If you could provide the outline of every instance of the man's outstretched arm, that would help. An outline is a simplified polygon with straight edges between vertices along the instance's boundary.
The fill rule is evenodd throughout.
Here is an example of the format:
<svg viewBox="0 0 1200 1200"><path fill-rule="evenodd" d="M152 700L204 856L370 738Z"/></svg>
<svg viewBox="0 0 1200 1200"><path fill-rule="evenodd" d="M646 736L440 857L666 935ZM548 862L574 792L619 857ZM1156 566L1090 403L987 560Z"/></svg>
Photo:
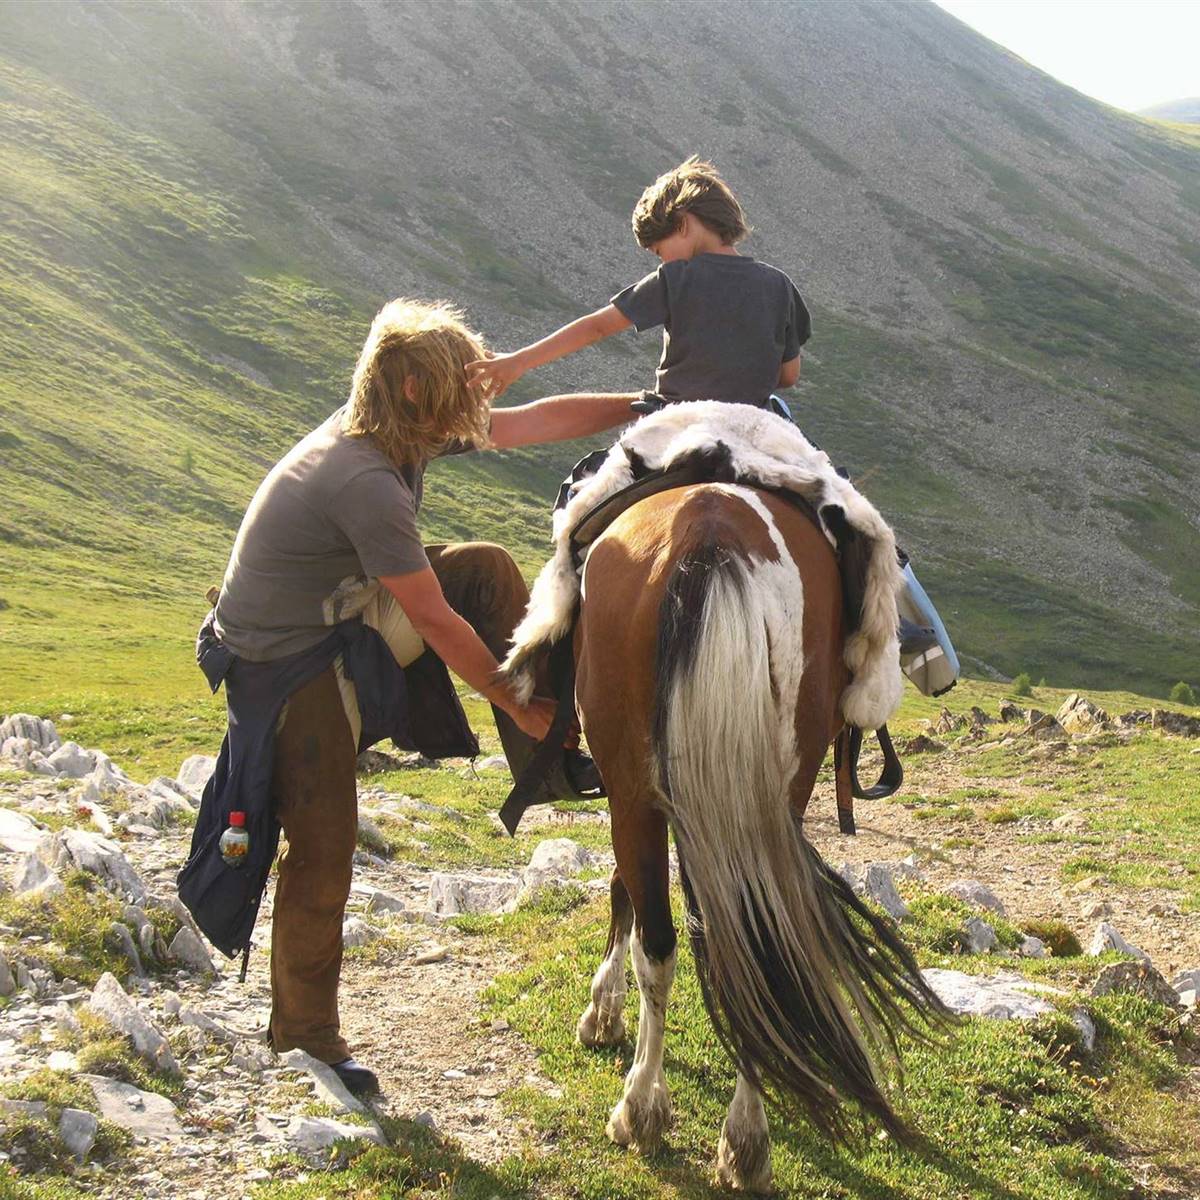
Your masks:
<svg viewBox="0 0 1200 1200"><path fill-rule="evenodd" d="M491 415L491 441L494 447L501 449L585 437L628 423L635 418L630 406L641 393L616 394L572 394L550 397L513 408L493 409Z"/></svg>

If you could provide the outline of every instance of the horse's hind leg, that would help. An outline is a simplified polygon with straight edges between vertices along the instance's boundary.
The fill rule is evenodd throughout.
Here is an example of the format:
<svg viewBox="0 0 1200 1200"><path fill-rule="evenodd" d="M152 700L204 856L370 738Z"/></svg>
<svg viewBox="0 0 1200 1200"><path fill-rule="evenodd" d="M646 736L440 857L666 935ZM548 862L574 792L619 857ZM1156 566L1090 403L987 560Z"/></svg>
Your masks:
<svg viewBox="0 0 1200 1200"><path fill-rule="evenodd" d="M761 1090L738 1072L735 1092L720 1137L717 1162L717 1180L720 1185L734 1189L763 1193L772 1190L769 1134Z"/></svg>
<svg viewBox="0 0 1200 1200"><path fill-rule="evenodd" d="M630 812L628 806L614 806L613 835L618 870L627 888L634 915L633 958L640 996L639 1026L634 1062L626 1077L624 1095L614 1109L606 1129L612 1141L648 1153L656 1150L671 1119L671 1106L663 1068L663 1047L666 1009L675 969L676 934L671 921L666 821L644 801Z"/></svg>
<svg viewBox="0 0 1200 1200"><path fill-rule="evenodd" d="M623 1013L627 993L626 968L634 917L632 902L618 871L614 870L610 886L611 921L605 957L593 977L590 1003L577 1025L578 1040L585 1046L595 1047L620 1045L626 1035Z"/></svg>

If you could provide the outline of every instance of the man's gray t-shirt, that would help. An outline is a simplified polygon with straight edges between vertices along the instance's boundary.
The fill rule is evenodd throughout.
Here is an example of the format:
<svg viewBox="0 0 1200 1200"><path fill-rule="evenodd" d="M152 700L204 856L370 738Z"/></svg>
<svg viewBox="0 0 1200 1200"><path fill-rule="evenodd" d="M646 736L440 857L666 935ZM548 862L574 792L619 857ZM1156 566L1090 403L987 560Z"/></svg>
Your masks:
<svg viewBox="0 0 1200 1200"><path fill-rule="evenodd" d="M368 436L349 436L342 431L342 408L290 450L264 479L245 514L226 570L216 611L217 632L236 655L254 661L268 661L312 648L327 636L331 626L361 610L364 590L379 576L406 574L429 566L415 520L422 499L424 465L401 468L392 463Z"/></svg>
<svg viewBox="0 0 1200 1200"><path fill-rule="evenodd" d="M713 399L730 402L762 403L778 386L780 364L795 358L812 331L808 310L790 278L778 269L741 255L709 253L667 263L612 298L611 303L640 331L664 325L663 352L657 374L656 391L669 401Z"/></svg>

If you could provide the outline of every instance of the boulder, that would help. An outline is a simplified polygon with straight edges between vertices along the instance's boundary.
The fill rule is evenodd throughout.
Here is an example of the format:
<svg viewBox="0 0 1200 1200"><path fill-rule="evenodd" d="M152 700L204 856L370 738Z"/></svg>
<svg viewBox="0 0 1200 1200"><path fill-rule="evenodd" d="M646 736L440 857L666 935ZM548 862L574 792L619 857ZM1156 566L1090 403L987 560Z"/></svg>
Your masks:
<svg viewBox="0 0 1200 1200"><path fill-rule="evenodd" d="M172 1075L179 1075L179 1069L165 1037L143 1015L112 974L106 972L97 983L86 1005L88 1010L101 1018L119 1032L129 1038L138 1054L156 1069Z"/></svg>
<svg viewBox="0 0 1200 1200"><path fill-rule="evenodd" d="M24 814L7 808L0 808L0 848L16 853L29 853L37 850L46 837L46 830Z"/></svg>
<svg viewBox="0 0 1200 1200"><path fill-rule="evenodd" d="M1005 906L986 885L975 879L954 880L944 888L945 892L958 898L969 905L994 912L1001 916L1006 914Z"/></svg>
<svg viewBox="0 0 1200 1200"><path fill-rule="evenodd" d="M1038 959L1047 957L1048 953L1045 944L1042 940L1032 936L1025 936L1018 949L1018 954L1023 957Z"/></svg>
<svg viewBox="0 0 1200 1200"><path fill-rule="evenodd" d="M381 931L363 920L359 917L351 915L344 918L342 937L344 947L348 948L361 947L379 939L382 935Z"/></svg>
<svg viewBox="0 0 1200 1200"><path fill-rule="evenodd" d="M289 1068L308 1073L312 1078L314 1089L320 1100L343 1112L366 1112L366 1105L351 1094L330 1066L316 1059L298 1048L281 1055L281 1061Z"/></svg>
<svg viewBox="0 0 1200 1200"><path fill-rule="evenodd" d="M281 1140L292 1150L310 1158L326 1158L328 1149L341 1139L365 1139L381 1145L386 1144L382 1134L374 1125L349 1124L331 1118L298 1116L272 1118L271 1114L259 1114L257 1126L259 1132L268 1137Z"/></svg>
<svg viewBox="0 0 1200 1200"><path fill-rule="evenodd" d="M98 1118L92 1113L72 1108L63 1108L58 1127L59 1136L77 1162L83 1162L94 1145L98 1129Z"/></svg>
<svg viewBox="0 0 1200 1200"><path fill-rule="evenodd" d="M922 971L924 979L948 1008L955 1013L1004 1019L1032 1019L1052 1011L1055 1006L1043 996L1058 994L1056 989L1028 981L1014 973L1004 972L992 977L978 976L941 968L930 968Z"/></svg>
<svg viewBox="0 0 1200 1200"><path fill-rule="evenodd" d="M1031 720L1029 725L1024 732L1036 740L1043 741L1057 740L1065 737L1065 731L1054 717L1046 714L1039 714L1036 720ZM1029 715L1033 716L1034 710Z"/></svg>
<svg viewBox="0 0 1200 1200"><path fill-rule="evenodd" d="M0 722L0 745L10 738L27 739L33 749L49 754L58 749L61 743L54 725L51 721L28 714L18 713L9 716Z"/></svg>
<svg viewBox="0 0 1200 1200"><path fill-rule="evenodd" d="M357 820L357 841L358 845L379 855L387 856L391 855L391 846L382 830L369 816L360 811Z"/></svg>
<svg viewBox="0 0 1200 1200"><path fill-rule="evenodd" d="M971 724L975 726L986 726L995 723L995 719L988 715L984 710L977 706L972 706L969 711L969 719Z"/></svg>
<svg viewBox="0 0 1200 1200"><path fill-rule="evenodd" d="M1056 712L1056 720L1069 733L1089 732L1107 727L1111 723L1107 712L1077 693L1071 693Z"/></svg>
<svg viewBox="0 0 1200 1200"><path fill-rule="evenodd" d="M10 996L16 991L17 985L7 959L2 949L0 949L0 996Z"/></svg>
<svg viewBox="0 0 1200 1200"><path fill-rule="evenodd" d="M967 718L961 715L953 713L947 708L943 707L938 716L933 722L931 728L934 733L945 734L967 725Z"/></svg>
<svg viewBox="0 0 1200 1200"><path fill-rule="evenodd" d="M1200 737L1200 718L1195 718L1170 710L1154 709L1151 713L1150 723L1152 728L1180 736L1189 737Z"/></svg>
<svg viewBox="0 0 1200 1200"><path fill-rule="evenodd" d="M73 868L97 875L109 890L124 898L139 902L146 896L144 884L117 844L97 833L76 829L64 829L41 847L40 854L44 861L60 870Z"/></svg>
<svg viewBox="0 0 1200 1200"><path fill-rule="evenodd" d="M1090 994L1096 997L1116 993L1127 993L1139 995L1175 1010L1182 1007L1178 991L1147 961L1138 962L1122 962L1110 964L1102 969L1090 990Z"/></svg>
<svg viewBox="0 0 1200 1200"><path fill-rule="evenodd" d="M523 888L528 891L557 880L567 880L589 868L594 860L592 854L571 838L544 839L536 846L522 877Z"/></svg>
<svg viewBox="0 0 1200 1200"><path fill-rule="evenodd" d="M188 926L181 926L169 945L167 952L169 959L201 974L216 974L216 968L204 942Z"/></svg>
<svg viewBox="0 0 1200 1200"><path fill-rule="evenodd" d="M128 926L121 922L115 920L110 925L105 941L111 948L128 962L131 969L136 976L141 976L145 974L136 944Z"/></svg>
<svg viewBox="0 0 1200 1200"><path fill-rule="evenodd" d="M375 888L366 888L367 898L366 911L370 913L390 914L407 912L409 907L406 901L400 896Z"/></svg>
<svg viewBox="0 0 1200 1200"><path fill-rule="evenodd" d="M1087 951L1089 956L1097 956L1109 951L1114 951L1131 958L1139 959L1146 963L1150 962L1150 956L1127 940L1109 923L1101 921L1096 928L1092 941Z"/></svg>
<svg viewBox="0 0 1200 1200"><path fill-rule="evenodd" d="M1026 719L1026 710L1009 700L1003 700L999 707L999 720L1004 723L1024 723Z"/></svg>
<svg viewBox="0 0 1200 1200"><path fill-rule="evenodd" d="M12 885L15 894L28 898L37 898L55 896L63 893L65 888L59 876L34 853L26 853L19 858L12 874Z"/></svg>
<svg viewBox="0 0 1200 1200"><path fill-rule="evenodd" d="M972 917L965 922L964 931L968 952L977 954L990 953L999 948L999 943L992 926L980 918Z"/></svg>
<svg viewBox="0 0 1200 1200"><path fill-rule="evenodd" d="M518 878L510 876L502 877L460 873L435 873L429 879L428 910L441 916L470 913L513 911L521 884Z"/></svg>
<svg viewBox="0 0 1200 1200"><path fill-rule="evenodd" d="M206 755L193 755L183 761L176 779L181 788L190 795L199 800L209 779L215 770L217 758Z"/></svg>
<svg viewBox="0 0 1200 1200"><path fill-rule="evenodd" d="M904 742L901 748L906 754L937 753L945 751L946 745L924 734L918 734Z"/></svg>
<svg viewBox="0 0 1200 1200"><path fill-rule="evenodd" d="M96 765L96 754L83 748L75 742L66 742L47 757L46 761L53 767L58 776L71 779L82 779L93 771Z"/></svg>
<svg viewBox="0 0 1200 1200"><path fill-rule="evenodd" d="M399 770L404 768L406 762L398 757L376 749L367 749L357 755L356 769L357 773L369 775Z"/></svg>
<svg viewBox="0 0 1200 1200"><path fill-rule="evenodd" d="M83 1074L79 1079L89 1085L94 1095L102 1117L127 1130L137 1139L153 1142L170 1142L183 1140L184 1132L177 1118L175 1106L163 1096L102 1076Z"/></svg>
<svg viewBox="0 0 1200 1200"><path fill-rule="evenodd" d="M909 910L897 892L891 868L885 863L852 864L847 862L842 864L838 872L856 894L880 905L894 920L901 920L909 915Z"/></svg>

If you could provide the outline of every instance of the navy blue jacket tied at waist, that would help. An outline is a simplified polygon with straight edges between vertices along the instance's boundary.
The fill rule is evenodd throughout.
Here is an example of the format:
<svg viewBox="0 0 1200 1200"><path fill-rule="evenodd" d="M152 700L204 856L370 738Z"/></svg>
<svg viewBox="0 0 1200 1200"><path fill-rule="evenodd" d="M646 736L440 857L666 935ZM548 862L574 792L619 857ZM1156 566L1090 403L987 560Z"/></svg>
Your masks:
<svg viewBox="0 0 1200 1200"><path fill-rule="evenodd" d="M403 749L416 750L431 758L475 756L480 750L444 664L430 649L407 668L400 667L380 634L357 618L337 624L323 641L310 650L265 663L238 658L218 637L211 612L200 627L196 647L197 660L214 693L225 683L229 724L214 772L204 789L188 860L177 878L179 895L208 939L227 956L247 948L281 833L271 797L276 727L286 699L328 668L340 654L345 675L354 685L362 720L358 752L387 737ZM233 811L243 811L250 844L245 860L238 866L226 865L217 845Z"/></svg>

